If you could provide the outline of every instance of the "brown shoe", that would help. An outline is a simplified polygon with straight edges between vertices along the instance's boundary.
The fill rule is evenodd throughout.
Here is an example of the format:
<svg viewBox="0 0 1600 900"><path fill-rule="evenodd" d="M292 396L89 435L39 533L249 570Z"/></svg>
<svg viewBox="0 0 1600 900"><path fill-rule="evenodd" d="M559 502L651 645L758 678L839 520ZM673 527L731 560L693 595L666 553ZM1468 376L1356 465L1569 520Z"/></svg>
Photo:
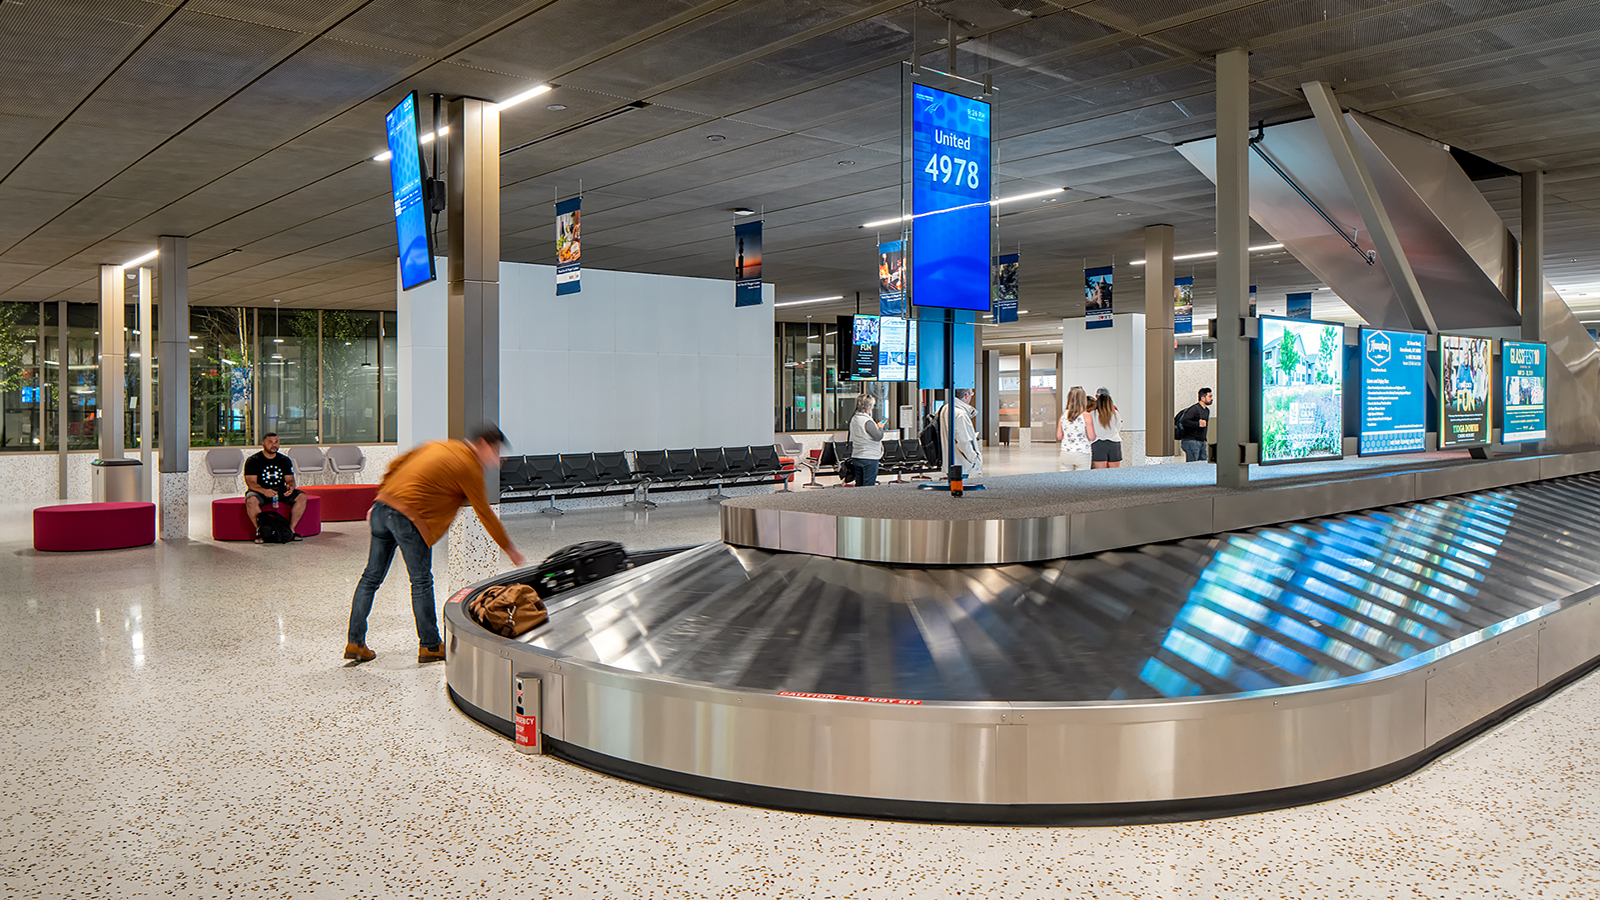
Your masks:
<svg viewBox="0 0 1600 900"><path fill-rule="evenodd" d="M365 662L373 660L376 656L375 652L371 650L363 644L355 643L347 643L344 653L344 658L348 660L355 660L359 662Z"/></svg>
<svg viewBox="0 0 1600 900"><path fill-rule="evenodd" d="M443 661L447 660L444 645L442 644L432 647L424 647L419 648L418 663L425 663Z"/></svg>

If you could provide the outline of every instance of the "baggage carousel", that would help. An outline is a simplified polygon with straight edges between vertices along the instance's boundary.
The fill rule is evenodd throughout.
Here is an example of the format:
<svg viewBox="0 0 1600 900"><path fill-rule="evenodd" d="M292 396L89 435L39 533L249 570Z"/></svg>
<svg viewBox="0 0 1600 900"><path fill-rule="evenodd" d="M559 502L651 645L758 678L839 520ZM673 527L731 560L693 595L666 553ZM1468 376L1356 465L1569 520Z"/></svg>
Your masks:
<svg viewBox="0 0 1600 900"><path fill-rule="evenodd" d="M941 567L898 566L713 543L673 554L551 599L551 622L514 640L491 634L466 617L464 601L483 588L528 577L526 569L465 588L446 604L449 692L463 712L510 737L522 702L545 752L622 778L716 799L822 813L945 822L1032 824L1103 824L1207 817L1300 804L1355 792L1405 774L1595 666L1600 649L1600 475L1588 474L1047 562Z"/></svg>

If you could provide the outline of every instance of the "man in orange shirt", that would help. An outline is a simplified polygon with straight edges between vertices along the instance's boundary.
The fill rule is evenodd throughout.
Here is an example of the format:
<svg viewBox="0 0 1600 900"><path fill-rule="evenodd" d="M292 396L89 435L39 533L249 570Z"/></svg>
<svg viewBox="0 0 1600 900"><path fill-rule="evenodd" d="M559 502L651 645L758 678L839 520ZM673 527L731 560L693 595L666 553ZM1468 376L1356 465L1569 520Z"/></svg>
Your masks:
<svg viewBox="0 0 1600 900"><path fill-rule="evenodd" d="M507 442L498 428L490 423L474 431L468 441L434 441L418 447L397 458L386 471L368 518L372 535L368 562L354 593L344 658L365 663L377 655L365 645L366 624L377 588L382 584L398 546L410 576L413 609L420 645L418 663L441 661L447 658L437 624L431 565L431 547L445 534L463 503L469 502L496 543L503 548L514 565L522 566L526 559L514 548L501 523L488 505L484 469L498 466L500 447Z"/></svg>

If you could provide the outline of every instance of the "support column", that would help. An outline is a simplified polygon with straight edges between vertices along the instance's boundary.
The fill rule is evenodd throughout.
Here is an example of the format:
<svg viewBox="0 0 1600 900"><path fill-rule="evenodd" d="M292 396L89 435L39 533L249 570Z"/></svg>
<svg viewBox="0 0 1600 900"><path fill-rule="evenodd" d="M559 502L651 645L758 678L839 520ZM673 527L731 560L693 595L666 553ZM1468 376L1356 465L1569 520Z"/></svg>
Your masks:
<svg viewBox="0 0 1600 900"><path fill-rule="evenodd" d="M190 406L188 341L189 315L186 237L160 236L158 274L160 297L159 309L160 353L164 371L160 384L159 454L161 535L164 541L187 541L189 532L189 494Z"/></svg>
<svg viewBox="0 0 1600 900"><path fill-rule="evenodd" d="M1018 345L1019 357L1019 446L1031 446L1032 401L1031 396L1031 344L1025 342Z"/></svg>
<svg viewBox="0 0 1600 900"><path fill-rule="evenodd" d="M1216 187L1218 363L1218 414L1212 417L1213 440L1217 446L1216 484L1227 487L1245 487L1249 481L1249 469L1243 457L1243 447L1248 441L1249 384L1248 343L1242 333L1243 319L1247 311L1249 210L1249 87L1248 52L1241 48L1217 54L1217 176Z"/></svg>
<svg viewBox="0 0 1600 900"><path fill-rule="evenodd" d="M152 318L151 272L148 267L139 267L138 272L138 309L140 374L138 403L140 448L142 466L141 499L151 503L153 466L152 451L154 446L153 433L153 336Z"/></svg>
<svg viewBox="0 0 1600 900"><path fill-rule="evenodd" d="M999 367L1000 351L981 349L981 380L983 403L981 412L983 434L982 439L986 446L995 446L999 444L999 401Z"/></svg>
<svg viewBox="0 0 1600 900"><path fill-rule="evenodd" d="M499 420L499 258L500 252L499 155L500 147L498 107L487 101L465 98L450 101L448 112L448 326L448 436L458 440L482 423ZM447 565L450 591L493 574L500 568L500 552L474 514L459 515L450 531ZM486 488L492 507L499 513L499 470L486 470Z"/></svg>
<svg viewBox="0 0 1600 900"><path fill-rule="evenodd" d="M124 427L126 400L125 269L117 265L102 265L100 269L98 387L96 428L100 459L122 459L125 440Z"/></svg>
<svg viewBox="0 0 1600 900"><path fill-rule="evenodd" d="M1174 229L1172 225L1161 224L1145 227L1145 355L1146 375L1145 456L1169 458L1175 454L1171 423L1175 414L1174 333L1173 263Z"/></svg>
<svg viewBox="0 0 1600 900"><path fill-rule="evenodd" d="M1544 284L1543 273L1544 201L1544 171L1537 170L1523 173L1521 177L1521 245L1519 302L1522 318L1521 335L1524 340L1542 341Z"/></svg>
<svg viewBox="0 0 1600 900"><path fill-rule="evenodd" d="M58 326L56 378L57 436L58 458L58 499L67 501L69 494L68 461L68 422L70 405L67 393L70 356L68 342L68 305L64 299L58 302Z"/></svg>

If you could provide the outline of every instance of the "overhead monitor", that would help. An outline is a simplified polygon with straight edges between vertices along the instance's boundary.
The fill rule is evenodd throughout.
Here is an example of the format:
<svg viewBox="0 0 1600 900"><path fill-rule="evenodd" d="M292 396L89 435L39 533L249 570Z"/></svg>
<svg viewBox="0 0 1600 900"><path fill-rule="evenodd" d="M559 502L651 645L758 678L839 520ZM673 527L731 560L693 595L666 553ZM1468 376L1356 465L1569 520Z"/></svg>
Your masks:
<svg viewBox="0 0 1600 900"><path fill-rule="evenodd" d="M850 317L840 317L841 338L847 327L849 335L848 354L842 361L846 380L879 380L879 351L881 328L879 316L857 315Z"/></svg>
<svg viewBox="0 0 1600 900"><path fill-rule="evenodd" d="M1260 462L1277 463L1341 458L1343 452L1343 398L1342 389L1344 354L1343 324L1276 317L1260 318L1259 358Z"/></svg>
<svg viewBox="0 0 1600 900"><path fill-rule="evenodd" d="M1485 445L1490 442L1491 400L1492 342L1490 338L1455 335L1439 335L1440 428L1439 433L1439 448Z"/></svg>
<svg viewBox="0 0 1600 900"><path fill-rule="evenodd" d="M1361 379L1359 453L1365 455L1418 452L1426 449L1427 415L1427 334L1364 328L1360 332L1360 367Z"/></svg>
<svg viewBox="0 0 1600 900"><path fill-rule="evenodd" d="M989 103L921 84L911 85L912 181L911 303L921 306L984 311L990 310L991 246L991 119Z"/></svg>
<svg viewBox="0 0 1600 900"><path fill-rule="evenodd" d="M910 336L915 327L915 320L898 317L885 316L880 319L879 346L879 363L877 381L902 382L909 379L915 380L914 347Z"/></svg>
<svg viewBox="0 0 1600 900"><path fill-rule="evenodd" d="M389 163L402 288L408 289L433 281L436 277L431 233L428 226L427 205L424 201L424 175L418 118L417 93L412 91L386 115L387 143L391 155Z"/></svg>
<svg viewBox="0 0 1600 900"><path fill-rule="evenodd" d="M1502 442L1527 441L1538 441L1546 438L1546 378L1547 348L1544 343L1503 340L1501 345L1502 405Z"/></svg>

